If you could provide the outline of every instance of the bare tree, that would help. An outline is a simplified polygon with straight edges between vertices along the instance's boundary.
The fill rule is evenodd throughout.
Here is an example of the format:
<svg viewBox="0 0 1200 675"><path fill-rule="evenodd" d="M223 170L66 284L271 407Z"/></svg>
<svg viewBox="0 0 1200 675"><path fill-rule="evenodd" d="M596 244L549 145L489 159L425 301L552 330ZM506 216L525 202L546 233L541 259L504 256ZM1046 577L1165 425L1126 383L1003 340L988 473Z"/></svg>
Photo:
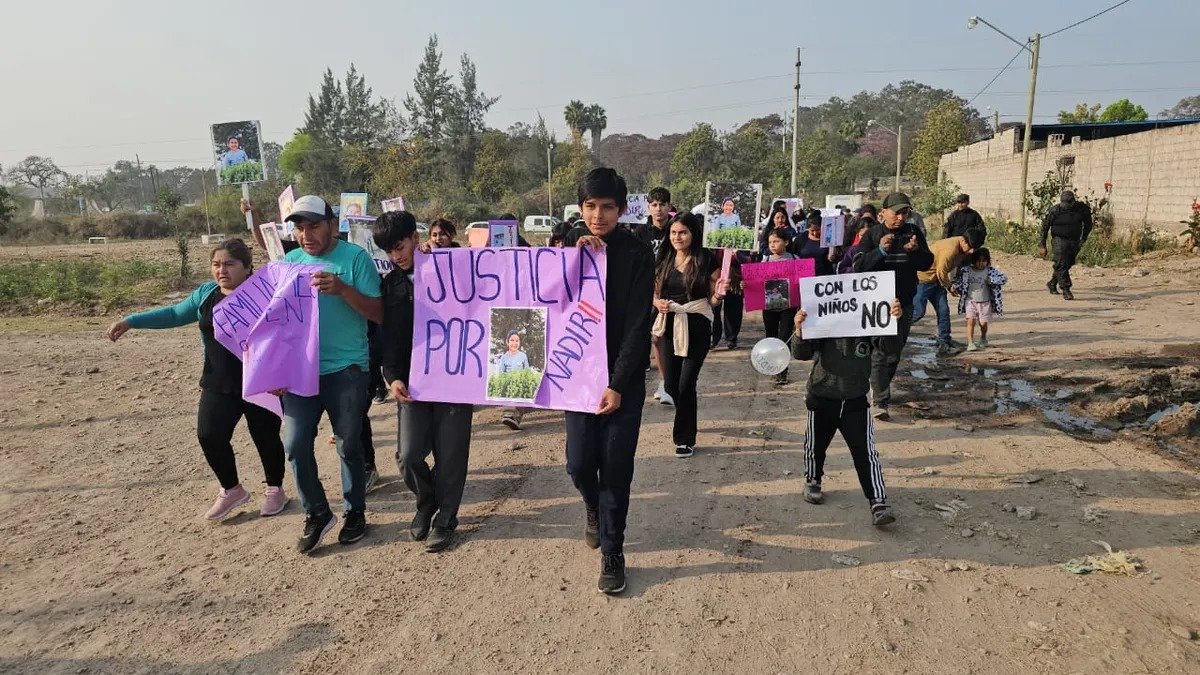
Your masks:
<svg viewBox="0 0 1200 675"><path fill-rule="evenodd" d="M30 186L38 190L41 200L45 201L45 188L57 186L63 177L63 173L50 158L37 156L28 156L7 170L6 176L14 182Z"/></svg>

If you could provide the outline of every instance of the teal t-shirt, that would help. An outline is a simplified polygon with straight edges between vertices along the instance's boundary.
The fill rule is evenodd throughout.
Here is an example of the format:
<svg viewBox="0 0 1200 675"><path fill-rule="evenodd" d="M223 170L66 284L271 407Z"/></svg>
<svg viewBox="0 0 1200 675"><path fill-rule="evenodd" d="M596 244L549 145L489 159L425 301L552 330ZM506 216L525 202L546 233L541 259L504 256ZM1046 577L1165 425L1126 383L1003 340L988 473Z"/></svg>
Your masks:
<svg viewBox="0 0 1200 675"><path fill-rule="evenodd" d="M356 364L365 371L369 369L369 356L367 338L367 320L340 297L321 293L318 298L320 374L324 375L340 371ZM283 259L288 262L322 264L325 271L337 274L345 284L354 288L366 297L380 298L380 277L369 254L359 246L338 239L334 247L322 256L310 256L301 247L290 252Z"/></svg>

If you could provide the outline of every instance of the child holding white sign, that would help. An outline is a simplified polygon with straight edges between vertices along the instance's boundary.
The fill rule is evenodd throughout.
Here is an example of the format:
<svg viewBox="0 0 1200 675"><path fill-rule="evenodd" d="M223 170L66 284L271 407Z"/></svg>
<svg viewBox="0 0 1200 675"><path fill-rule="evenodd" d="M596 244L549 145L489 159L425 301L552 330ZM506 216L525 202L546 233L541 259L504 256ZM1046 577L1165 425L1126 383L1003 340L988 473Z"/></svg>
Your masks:
<svg viewBox="0 0 1200 675"><path fill-rule="evenodd" d="M873 341L866 337L850 337L803 340L802 327L807 313L801 308L796 314L792 342L792 356L800 360L812 360L813 364L807 386L806 405L809 412L805 446L805 466L806 482L802 497L811 504L823 504L822 480L826 453L835 433L840 431L850 450L861 487L870 505L873 525L879 528L895 522L895 516L886 501L886 490L874 441L874 431L867 398L872 367ZM900 317L902 310L900 301L896 298L891 305L891 316Z"/></svg>

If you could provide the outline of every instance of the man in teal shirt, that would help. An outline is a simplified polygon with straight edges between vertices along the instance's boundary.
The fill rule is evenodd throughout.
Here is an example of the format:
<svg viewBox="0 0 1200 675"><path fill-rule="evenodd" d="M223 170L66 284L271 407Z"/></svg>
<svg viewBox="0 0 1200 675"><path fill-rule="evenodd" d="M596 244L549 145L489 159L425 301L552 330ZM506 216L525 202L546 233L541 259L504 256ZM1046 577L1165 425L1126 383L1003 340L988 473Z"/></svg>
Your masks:
<svg viewBox="0 0 1200 675"><path fill-rule="evenodd" d="M300 246L285 256L285 262L323 264L324 271L313 275L312 286L318 291L320 378L318 395L309 397L283 393L284 444L306 515L305 529L297 547L302 554L313 551L338 520L331 511L319 477L314 452L314 440L322 413L328 413L336 437L341 466L345 522L338 538L343 545L357 541L365 535L365 474L360 432L368 400L369 359L366 321L382 322L379 276L367 251L337 238L337 221L330 206L320 197L309 195L296 200L287 220L295 225L294 235Z"/></svg>

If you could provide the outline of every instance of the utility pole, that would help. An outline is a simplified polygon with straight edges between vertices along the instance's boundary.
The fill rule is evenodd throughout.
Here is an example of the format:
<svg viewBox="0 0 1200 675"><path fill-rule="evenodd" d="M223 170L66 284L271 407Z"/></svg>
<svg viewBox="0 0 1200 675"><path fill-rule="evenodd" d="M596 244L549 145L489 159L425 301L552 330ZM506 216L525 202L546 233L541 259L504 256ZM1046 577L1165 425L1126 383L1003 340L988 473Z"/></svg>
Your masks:
<svg viewBox="0 0 1200 675"><path fill-rule="evenodd" d="M1039 32L1032 37L1031 66L1031 74L1023 142L1020 199L1020 217L1019 224L1023 229L1026 223L1026 210L1025 206L1028 184L1029 152L1030 152L1033 116L1038 68L1041 36Z"/></svg>
<svg viewBox="0 0 1200 675"><path fill-rule="evenodd" d="M202 186L202 191L204 200L205 210L206 226L208 234L212 235L211 224L209 214L209 209L208 196L206 182L205 170L200 170Z"/></svg>
<svg viewBox="0 0 1200 675"><path fill-rule="evenodd" d="M998 135L999 131L999 114L998 109L993 111L993 127L994 135Z"/></svg>
<svg viewBox="0 0 1200 675"><path fill-rule="evenodd" d="M902 139L903 127L901 123L898 127L896 135L897 139L896 154L896 164L894 189L895 193L900 191L901 175L902 147Z"/></svg>
<svg viewBox="0 0 1200 675"><path fill-rule="evenodd" d="M797 196L798 139L798 113L800 98L800 83L801 49L797 46L796 53L796 60L795 64L796 74L794 89L794 105L792 119L792 156L790 190L789 196L793 197Z"/></svg>
<svg viewBox="0 0 1200 675"><path fill-rule="evenodd" d="M553 205L552 180L552 151L554 147L554 142L550 141L547 146L547 184L548 214L552 219L554 214Z"/></svg>

